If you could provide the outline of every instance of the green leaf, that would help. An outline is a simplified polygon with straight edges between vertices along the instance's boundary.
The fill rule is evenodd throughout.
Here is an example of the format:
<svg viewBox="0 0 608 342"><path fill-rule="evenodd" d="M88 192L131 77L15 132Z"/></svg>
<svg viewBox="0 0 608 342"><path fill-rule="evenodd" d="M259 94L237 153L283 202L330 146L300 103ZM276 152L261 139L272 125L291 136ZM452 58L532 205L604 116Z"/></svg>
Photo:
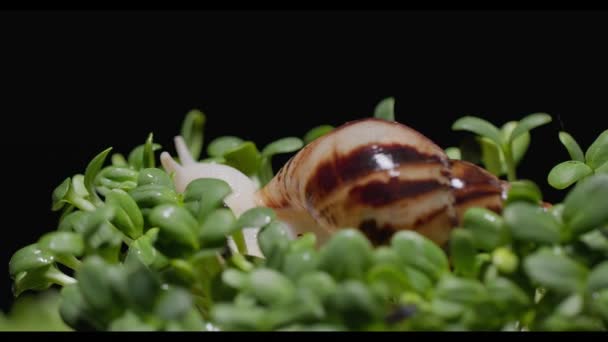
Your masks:
<svg viewBox="0 0 608 342"><path fill-rule="evenodd" d="M473 236L470 231L459 228L452 230L450 241L450 254L451 256L455 274L464 277L475 277L477 272L476 267L476 250L473 241Z"/></svg>
<svg viewBox="0 0 608 342"><path fill-rule="evenodd" d="M291 253L295 253L299 252L315 250L316 249L317 239L315 233L311 232L306 232L300 236L295 239L290 241L290 244L288 252Z"/></svg>
<svg viewBox="0 0 608 342"><path fill-rule="evenodd" d="M112 321L108 328L108 331L128 331L139 332L156 331L155 327L145 322L133 312L130 310L126 310L123 315L116 319Z"/></svg>
<svg viewBox="0 0 608 342"><path fill-rule="evenodd" d="M339 287L328 299L330 310L335 311L345 320L345 324L354 330L366 323L379 319L382 312L382 308L377 300L373 296L369 289L361 282L354 280L349 280L337 286Z"/></svg>
<svg viewBox="0 0 608 342"><path fill-rule="evenodd" d="M228 151L223 155L226 164L235 168L247 175L253 175L258 169L261 162L260 154L256 146L253 142L247 141Z"/></svg>
<svg viewBox="0 0 608 342"><path fill-rule="evenodd" d="M505 274L510 274L516 271L519 263L519 260L516 254L510 249L506 247L502 247L495 249L492 253L492 262L496 269Z"/></svg>
<svg viewBox="0 0 608 342"><path fill-rule="evenodd" d="M594 251L600 252L607 256L608 256L608 237L604 236L599 230L593 230L580 236L580 240L589 248Z"/></svg>
<svg viewBox="0 0 608 342"><path fill-rule="evenodd" d="M606 203L608 203L608 174L596 174L580 182L573 190L569 192L564 201L565 209L564 207L563 218L575 235L579 235L599 227L605 226L608 222L608 210L606 210Z"/></svg>
<svg viewBox="0 0 608 342"><path fill-rule="evenodd" d="M42 236L38 242L40 249L44 250L56 255L68 255L81 256L84 251L84 241L80 235L72 232L62 231L48 233Z"/></svg>
<svg viewBox="0 0 608 342"><path fill-rule="evenodd" d="M90 161L86 168L84 176L84 184L88 192L93 198L94 204L100 205L102 202L95 190L94 185L94 181L97 175L102 168L106 158L112 149L111 147L110 147L100 153Z"/></svg>
<svg viewBox="0 0 608 342"><path fill-rule="evenodd" d="M114 216L111 223L119 230L132 239L136 239L143 234L144 218L135 200L125 192L116 188L106 195L106 205L114 207Z"/></svg>
<svg viewBox="0 0 608 342"><path fill-rule="evenodd" d="M608 174L608 161L606 162L605 162L594 170L596 174L597 173L601 173Z"/></svg>
<svg viewBox="0 0 608 342"><path fill-rule="evenodd" d="M121 313L123 306L119 298L117 297L112 285L112 278L107 275L114 271L112 266L108 265L103 259L97 256L91 256L84 260L76 276L78 283L78 287L86 303L103 317L107 319L118 317Z"/></svg>
<svg viewBox="0 0 608 342"><path fill-rule="evenodd" d="M552 121L552 119L550 115L543 113L536 113L527 116L520 120L515 128L512 132L508 141L511 143L519 136L535 128L546 124Z"/></svg>
<svg viewBox="0 0 608 342"><path fill-rule="evenodd" d="M9 262L9 267L10 275L13 277L22 272L31 270L52 264L54 261L54 257L51 253L40 248L38 244L31 244L16 251L12 256Z"/></svg>
<svg viewBox="0 0 608 342"><path fill-rule="evenodd" d="M585 287L588 271L584 266L574 261L566 255L555 253L546 249L542 249L525 258L524 263L524 269L528 277L542 286L560 293L571 293L580 291Z"/></svg>
<svg viewBox="0 0 608 342"><path fill-rule="evenodd" d="M77 284L74 284L63 287L61 291L61 302L59 310L59 314L64 322L77 331L96 330L100 331L104 329L104 325L99 316L95 315L93 311L86 302Z"/></svg>
<svg viewBox="0 0 608 342"><path fill-rule="evenodd" d="M159 256L158 252L153 246L157 238L159 232L159 228L151 228L142 236L132 242L129 248L127 259L133 256L138 258L144 265L149 266L153 264Z"/></svg>
<svg viewBox="0 0 608 342"><path fill-rule="evenodd" d="M74 220L73 226L75 233L82 234L85 240L89 240L96 232L100 230L100 227L110 220L112 220L114 216L114 208L109 206L103 206L98 208L92 212L88 212L78 216L76 220Z"/></svg>
<svg viewBox="0 0 608 342"><path fill-rule="evenodd" d="M519 286L507 278L501 277L490 279L486 285L489 296L502 310L509 311L514 311L514 309L524 309L530 305L530 298Z"/></svg>
<svg viewBox="0 0 608 342"><path fill-rule="evenodd" d="M549 184L556 189L564 189L568 187L587 176L593 173L593 170L587 165L579 161L565 161L553 167L549 174L547 179Z"/></svg>
<svg viewBox="0 0 608 342"><path fill-rule="evenodd" d="M608 289L608 261L603 261L603 262L595 266L592 270L589 276L587 283L587 288L591 293L605 289Z"/></svg>
<svg viewBox="0 0 608 342"><path fill-rule="evenodd" d="M129 194L135 201L140 209L153 208L160 205L174 204L178 204L178 197L174 190L166 186L153 184L147 184L136 188L129 192Z"/></svg>
<svg viewBox="0 0 608 342"><path fill-rule="evenodd" d="M248 281L248 274L242 271L234 269L228 269L221 274L223 282L232 287L240 290L244 289L247 285Z"/></svg>
<svg viewBox="0 0 608 342"><path fill-rule="evenodd" d="M445 152L448 157L449 158L453 160L461 160L462 158L461 152L459 148L457 147L449 147L445 149Z"/></svg>
<svg viewBox="0 0 608 342"><path fill-rule="evenodd" d="M442 249L429 239L413 231L400 231L393 236L391 242L391 248L396 251L404 265L410 266L422 272L433 280L437 280L444 273L448 271L448 261L446 256Z"/></svg>
<svg viewBox="0 0 608 342"><path fill-rule="evenodd" d="M155 159L153 147L153 133L150 133L144 145L143 156L143 167L146 168L154 168L155 166Z"/></svg>
<svg viewBox="0 0 608 342"><path fill-rule="evenodd" d="M159 228L159 232L155 247L164 254L171 257L178 257L186 255L193 252L199 248L198 240L196 235L198 224L192 215L184 208L173 205L161 205L154 208L149 215L149 220L152 225Z"/></svg>
<svg viewBox="0 0 608 342"><path fill-rule="evenodd" d="M190 310L192 308L193 302L189 292L184 289L172 287L162 293L156 306L155 313L164 320L178 320L184 317Z"/></svg>
<svg viewBox="0 0 608 342"><path fill-rule="evenodd" d="M306 133L303 139L305 144L308 144L318 138L332 131L333 131L334 127L330 125L321 125L313 128Z"/></svg>
<svg viewBox="0 0 608 342"><path fill-rule="evenodd" d="M259 247L267 261L267 266L274 268L279 268L284 257L284 253L288 250L290 240L287 231L287 227L279 221L274 221L261 229L258 233L257 238Z"/></svg>
<svg viewBox="0 0 608 342"><path fill-rule="evenodd" d="M594 299L592 306L593 310L598 314L598 316L602 317L605 321L608 320L608 290L601 290Z"/></svg>
<svg viewBox="0 0 608 342"><path fill-rule="evenodd" d="M501 176L505 172L505 168L501 150L493 141L488 138L482 137L478 139L481 149L481 160L484 166L488 171L497 176Z"/></svg>
<svg viewBox="0 0 608 342"><path fill-rule="evenodd" d="M129 168L109 166L102 169L97 176L95 180L95 184L98 188L98 192L102 192L99 188L104 187L110 190L115 189L119 189L127 191L131 190L137 186L138 172Z"/></svg>
<svg viewBox="0 0 608 342"><path fill-rule="evenodd" d="M149 184L163 186L174 190L174 185L168 174L164 171L158 168L145 168L140 170L136 179L137 185L141 187Z"/></svg>
<svg viewBox="0 0 608 342"><path fill-rule="evenodd" d="M145 144L143 144L138 146L131 151L128 156L128 162L131 168L135 170L141 170L144 166L144 156ZM159 150L162 146L158 144L152 144L152 152Z"/></svg>
<svg viewBox="0 0 608 342"><path fill-rule="evenodd" d="M598 137L587 150L585 156L587 164L592 168L595 169L608 161L608 130L604 130Z"/></svg>
<svg viewBox="0 0 608 342"><path fill-rule="evenodd" d="M463 227L470 231L471 231L473 240L475 247L483 250L490 251L508 242L510 237L508 229L507 229L501 216L497 215L496 213L485 208L472 207L467 210L463 216Z"/></svg>
<svg viewBox="0 0 608 342"><path fill-rule="evenodd" d="M20 296L23 292L30 290L35 291L43 291L49 289L54 283L47 277L47 273L52 269L56 272L60 272L51 265L45 266L18 273L14 278L12 289L13 295L16 297Z"/></svg>
<svg viewBox="0 0 608 342"><path fill-rule="evenodd" d="M187 209L197 218L199 223L203 222L205 218L212 210L223 207L225 197L229 195L232 191L231 187L223 180L212 178L199 178L189 183L184 192L184 202Z"/></svg>
<svg viewBox="0 0 608 342"><path fill-rule="evenodd" d="M542 201L542 194L540 188L533 182L529 180L517 180L509 183L510 187L507 194L506 204L508 204L520 201L529 202L529 203L538 204Z"/></svg>
<svg viewBox="0 0 608 342"><path fill-rule="evenodd" d="M303 275L310 272L315 271L319 263L319 258L318 254L315 250L311 249L312 250L306 250L294 251L288 254L285 258L283 264L282 270L283 274L294 281Z"/></svg>
<svg viewBox="0 0 608 342"><path fill-rule="evenodd" d="M483 119L476 117L469 116L465 116L457 120L452 126L452 130L460 130L469 131L483 137L485 137L493 141L496 145L501 146L503 145L503 141L501 137L501 134L498 128L489 122Z"/></svg>
<svg viewBox="0 0 608 342"><path fill-rule="evenodd" d="M264 157L269 157L278 154L291 153L296 151L303 147L304 143L300 138L294 137L286 137L273 142L265 146L261 152Z"/></svg>
<svg viewBox="0 0 608 342"><path fill-rule="evenodd" d="M267 316L267 311L262 308L257 307L244 309L236 306L233 304L217 304L212 309L211 315L212 321L219 325L222 330L227 330L246 331L257 330Z"/></svg>
<svg viewBox="0 0 608 342"><path fill-rule="evenodd" d="M304 274L299 278L298 283L298 287L308 289L314 293L317 297L323 301L327 298L333 293L337 290L337 285L333 278L328 274L324 272L320 271L314 271L309 273Z"/></svg>
<svg viewBox="0 0 608 342"><path fill-rule="evenodd" d="M545 211L540 207L529 203L521 202L508 205L504 210L503 216L506 224L510 229L513 237L520 240L528 241L547 244L552 244L557 243L561 240L560 225L553 215Z"/></svg>
<svg viewBox="0 0 608 342"><path fill-rule="evenodd" d="M186 115L181 127L181 135L183 138L193 159L198 160L202 151L204 134L204 126L206 122L206 117L203 112L196 110L191 110Z"/></svg>
<svg viewBox="0 0 608 342"><path fill-rule="evenodd" d="M272 209L264 207L255 207L244 212L238 219L237 225L240 227L260 228L267 225L276 218L276 213Z"/></svg>
<svg viewBox="0 0 608 342"><path fill-rule="evenodd" d="M236 148L243 143L243 139L233 136L223 136L215 139L208 145L207 150L208 155L212 157L223 157L225 153L232 150Z"/></svg>
<svg viewBox="0 0 608 342"><path fill-rule="evenodd" d="M601 331L605 329L603 324L599 318L591 317L587 315L579 315L574 317L562 315L558 313L554 313L543 322L539 329L542 331L554 331L558 332L571 331Z"/></svg>
<svg viewBox="0 0 608 342"><path fill-rule="evenodd" d="M404 273L408 280L412 289L417 293L421 295L427 295L433 287L433 283L432 278L427 275L423 272L420 271L416 268L410 266L402 267Z"/></svg>
<svg viewBox="0 0 608 342"><path fill-rule="evenodd" d="M113 153L111 157L111 162L113 166L120 168L128 168L129 166L127 161L124 156L120 153Z"/></svg>
<svg viewBox="0 0 608 342"><path fill-rule="evenodd" d="M512 142L512 148L513 158L516 165L520 163L526 153L530 143L531 137L529 132L525 132L517 137ZM510 121L503 125L501 129L503 136L504 141L508 141L509 138L514 129L517 127L518 123L517 121Z"/></svg>
<svg viewBox="0 0 608 342"><path fill-rule="evenodd" d="M557 307L555 311L560 315L573 317L581 313L583 306L583 297L579 294L573 294L568 297L561 302Z"/></svg>
<svg viewBox="0 0 608 342"><path fill-rule="evenodd" d="M282 274L271 269L260 268L253 271L249 276L245 291L250 293L264 305L280 305L288 302L293 299L295 292L295 288L292 282Z"/></svg>
<svg viewBox="0 0 608 342"><path fill-rule="evenodd" d="M328 242L324 245L320 251L319 269L327 272L333 276L336 280L355 279L362 279L367 269L371 266L373 249L370 242L362 233L357 230L351 229L342 229L334 234Z"/></svg>
<svg viewBox="0 0 608 342"><path fill-rule="evenodd" d="M400 266L399 256L394 250L387 246L379 246L374 250L373 261L373 265L393 265Z"/></svg>
<svg viewBox="0 0 608 342"><path fill-rule="evenodd" d="M459 278L451 275L444 277L438 282L436 290L436 297L446 301L465 305L469 305L481 302L487 298L487 291L478 280Z"/></svg>
<svg viewBox="0 0 608 342"><path fill-rule="evenodd" d="M44 292L30 295L25 295L18 298L11 304L10 311L5 314L0 311L0 331L5 332L11 331L14 332L43 332L66 331L72 331L62 320L59 311L59 307L62 300L57 291L53 290L49 290Z"/></svg>
<svg viewBox="0 0 608 342"><path fill-rule="evenodd" d="M376 265L371 268L368 273L367 278L368 283L377 285L379 284L383 286L387 289L390 296L397 297L405 291L410 289L410 285L409 280L404 273L400 272L397 266L393 265L382 264Z"/></svg>
<svg viewBox="0 0 608 342"><path fill-rule="evenodd" d="M377 118L386 120L391 121L395 121L394 107L395 103L395 98L391 97L384 99L377 104L374 110L374 117Z"/></svg>
<svg viewBox="0 0 608 342"><path fill-rule="evenodd" d="M71 185L71 179L72 178L68 177L57 187L54 190L52 194L52 210L55 211L59 210L63 208L66 202L64 199L68 193Z"/></svg>
<svg viewBox="0 0 608 342"><path fill-rule="evenodd" d="M205 247L219 247L225 244L228 236L233 233L236 227L236 218L230 209L221 208L213 211L207 216L200 228L198 235L201 245Z"/></svg>
<svg viewBox="0 0 608 342"><path fill-rule="evenodd" d="M135 262L129 265L128 266L126 277L128 299L135 307L146 312L151 311L154 307L161 290L161 282L158 276L158 274L153 272L141 262Z"/></svg>
<svg viewBox="0 0 608 342"><path fill-rule="evenodd" d="M560 142L564 145L568 152L572 160L576 161L585 162L584 154L581 148L574 138L567 132L562 131L558 134Z"/></svg>

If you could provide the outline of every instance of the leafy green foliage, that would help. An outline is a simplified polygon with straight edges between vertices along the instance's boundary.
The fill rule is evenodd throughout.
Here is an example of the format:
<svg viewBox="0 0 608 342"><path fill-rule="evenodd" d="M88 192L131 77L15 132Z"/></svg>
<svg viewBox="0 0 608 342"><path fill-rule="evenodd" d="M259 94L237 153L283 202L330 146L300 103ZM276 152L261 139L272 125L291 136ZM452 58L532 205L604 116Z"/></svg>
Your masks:
<svg viewBox="0 0 608 342"><path fill-rule="evenodd" d="M578 182L594 174L608 173L608 130L605 130L589 147L584 155L582 149L573 137L566 132L559 132L559 140L566 148L572 160L565 161L553 167L550 172L547 179L549 184L556 189L565 189Z"/></svg>
<svg viewBox="0 0 608 342"><path fill-rule="evenodd" d="M459 131L467 131L473 133L477 136L481 149L482 154L481 159L487 170L498 176L507 175L509 181L513 181L517 180L516 167L522 160L528 148L530 141L530 130L547 124L553 120L548 114L540 113L535 113L527 116L518 121L511 121L506 123L500 128L481 118L473 116L466 116L459 119L453 123L452 129Z"/></svg>
<svg viewBox="0 0 608 342"><path fill-rule="evenodd" d="M15 252L8 266L17 302L9 316L0 315L0 330L35 330L158 331L275 330L280 331L323 330L342 331L495 330L568 331L608 330L608 177L606 173L606 136L604 132L584 154L571 136L561 133L560 138L575 161L594 171L581 177L571 169L557 172L557 181L574 185L562 202L546 208L540 188L531 180L515 179L514 167L521 161L530 143L530 130L550 122L547 114L534 114L498 127L480 118L466 117L454 123L454 129L475 132L482 164L497 175L508 174L510 186L501 213L474 207L467 210L459 227L454 227L447 246L439 246L416 231L400 231L392 236L389 243L376 247L357 229L343 226L321 245L311 231L294 239L275 211L260 206L236 216L223 202L233 189L223 180L206 178L191 181L183 193L176 192L171 176L157 165L152 134L125 157L118 153L112 155L110 165L104 166L110 149L94 157L83 173L66 178L52 193L52 210L60 213L57 230L44 234L37 240ZM217 138L207 146L204 162L224 163L242 171L261 186L273 178L272 156L293 153L334 129L324 124L306 133L303 139L292 137L282 138L259 149L253 142L230 136ZM196 161L202 156L205 116L197 110L187 114L181 132ZM258 228L257 243L264 257L249 255L241 232L245 228ZM52 309L44 297L23 307L20 301L36 291L51 292L60 287L61 300L53 302ZM373 117L394 122L394 98L387 98L376 106ZM466 159L473 154L452 147L449 157ZM575 176L562 177L568 171Z"/></svg>

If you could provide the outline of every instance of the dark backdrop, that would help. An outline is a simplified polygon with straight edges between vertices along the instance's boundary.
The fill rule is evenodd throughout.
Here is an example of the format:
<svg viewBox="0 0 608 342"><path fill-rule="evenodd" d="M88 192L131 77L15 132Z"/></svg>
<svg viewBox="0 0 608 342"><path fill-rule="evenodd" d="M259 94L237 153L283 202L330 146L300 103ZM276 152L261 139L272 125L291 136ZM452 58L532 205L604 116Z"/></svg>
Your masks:
<svg viewBox="0 0 608 342"><path fill-rule="evenodd" d="M57 215L50 211L51 191L66 177L83 170L91 157L110 145L122 153L143 142L151 130L158 141L169 148L186 112L196 107L208 115L206 140L224 134L239 135L262 144L287 135L301 136L315 124L334 124L371 115L375 103L387 96L396 97L397 120L410 125L445 147L455 144L464 136L450 131L452 121L465 114L480 115L498 124L535 112L547 112L554 116L554 124L533 131L531 148L519 171L521 176L538 181L549 200L559 200L563 194L548 187L545 178L552 166L568 157L556 138L559 129L566 128L585 148L606 127L608 58L605 46L608 24L607 13L526 12L286 13L282 12L132 13L5 13L0 14L0 107L2 134L2 185L0 289L3 310L11 300L7 263L14 250L36 240L42 233L55 229Z"/></svg>

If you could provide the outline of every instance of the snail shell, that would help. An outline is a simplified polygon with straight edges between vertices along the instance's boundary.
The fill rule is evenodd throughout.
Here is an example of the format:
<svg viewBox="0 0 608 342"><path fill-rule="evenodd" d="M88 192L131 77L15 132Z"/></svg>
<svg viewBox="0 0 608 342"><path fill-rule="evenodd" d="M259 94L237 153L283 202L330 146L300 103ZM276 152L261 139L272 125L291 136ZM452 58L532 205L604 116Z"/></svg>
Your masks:
<svg viewBox="0 0 608 342"><path fill-rule="evenodd" d="M369 118L348 123L313 141L293 157L266 186L256 193L258 203L274 209L282 220L290 224L297 234L314 230L321 242L338 229L347 227L358 228L376 245L387 243L395 232L402 230L415 230L441 245L448 241L450 230L459 224L466 209L472 206L480 206L496 211L501 210L505 184L494 176L473 164L462 161L450 160L442 149L420 133L402 124L373 118Z"/></svg>

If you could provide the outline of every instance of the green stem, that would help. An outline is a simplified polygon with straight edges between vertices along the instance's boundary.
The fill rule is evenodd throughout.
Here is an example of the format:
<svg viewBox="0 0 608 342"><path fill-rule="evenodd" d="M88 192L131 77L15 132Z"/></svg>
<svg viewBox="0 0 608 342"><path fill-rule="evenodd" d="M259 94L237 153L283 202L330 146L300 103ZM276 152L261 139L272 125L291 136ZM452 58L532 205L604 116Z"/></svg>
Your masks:
<svg viewBox="0 0 608 342"><path fill-rule="evenodd" d="M239 230L233 234L232 237L235 243L240 254L247 254L247 247L245 241L244 235L242 230Z"/></svg>
<svg viewBox="0 0 608 342"><path fill-rule="evenodd" d="M94 204L87 200L83 198L75 196L73 196L70 200L74 206L83 211L93 211L97 208Z"/></svg>
<svg viewBox="0 0 608 342"><path fill-rule="evenodd" d="M271 161L269 157L264 157L262 160L258 174L259 174L260 185L263 186L270 182L274 176Z"/></svg>
<svg viewBox="0 0 608 342"><path fill-rule="evenodd" d="M504 154L507 171L507 178L509 182L512 182L517 180L515 163L514 162L511 146L507 144L504 148Z"/></svg>
<svg viewBox="0 0 608 342"><path fill-rule="evenodd" d="M253 264L246 260L242 254L234 254L231 259L232 263L236 266L243 271L247 272L252 271L254 267Z"/></svg>
<svg viewBox="0 0 608 342"><path fill-rule="evenodd" d="M57 255L56 258L57 261L73 270L75 270L79 268L81 264L81 261L77 259L74 255Z"/></svg>
<svg viewBox="0 0 608 342"><path fill-rule="evenodd" d="M50 268L48 272L46 274L45 272L45 277L50 281L61 286L66 286L71 284L75 284L77 281L73 278L67 275L55 268Z"/></svg>

